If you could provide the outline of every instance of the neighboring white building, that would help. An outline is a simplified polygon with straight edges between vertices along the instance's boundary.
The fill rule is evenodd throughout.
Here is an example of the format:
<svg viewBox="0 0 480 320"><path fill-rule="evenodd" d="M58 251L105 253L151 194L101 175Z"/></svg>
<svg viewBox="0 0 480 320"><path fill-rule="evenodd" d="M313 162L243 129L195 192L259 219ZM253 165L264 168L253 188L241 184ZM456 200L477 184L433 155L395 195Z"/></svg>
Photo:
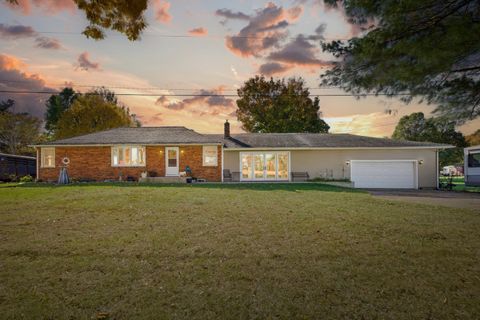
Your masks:
<svg viewBox="0 0 480 320"><path fill-rule="evenodd" d="M465 181L465 185L472 186L480 186L480 145L464 148L464 162L465 170L464 168Z"/></svg>

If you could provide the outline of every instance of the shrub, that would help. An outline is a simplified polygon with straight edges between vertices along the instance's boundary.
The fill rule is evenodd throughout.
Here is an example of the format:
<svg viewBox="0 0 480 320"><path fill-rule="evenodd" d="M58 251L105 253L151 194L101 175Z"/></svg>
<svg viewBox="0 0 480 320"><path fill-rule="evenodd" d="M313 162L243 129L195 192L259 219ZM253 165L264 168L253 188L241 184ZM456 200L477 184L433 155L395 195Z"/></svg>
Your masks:
<svg viewBox="0 0 480 320"><path fill-rule="evenodd" d="M22 177L19 179L20 182L25 183L29 182L33 182L34 179L33 178L31 175L27 175Z"/></svg>

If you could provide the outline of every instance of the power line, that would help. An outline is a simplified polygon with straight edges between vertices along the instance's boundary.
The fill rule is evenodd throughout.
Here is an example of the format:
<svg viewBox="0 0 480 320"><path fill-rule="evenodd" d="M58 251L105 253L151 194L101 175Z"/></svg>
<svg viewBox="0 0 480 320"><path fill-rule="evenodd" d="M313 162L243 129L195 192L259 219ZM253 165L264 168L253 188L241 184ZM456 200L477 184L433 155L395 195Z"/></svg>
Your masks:
<svg viewBox="0 0 480 320"><path fill-rule="evenodd" d="M147 36L166 38L195 38L199 39L204 38L210 38L223 39L226 37L240 39L256 39L261 40L273 38L270 36L255 36L225 35L205 35L199 36L184 34L165 34L147 33L143 33L140 37ZM36 31L36 33L43 34L48 34L71 35L79 35L84 36L81 32L59 31ZM343 41L350 40L350 38L320 37L317 35L306 35L305 38L314 37L318 37L318 40L345 40ZM123 36L119 34L114 33L107 36ZM285 37L285 39L291 40L297 37Z"/></svg>
<svg viewBox="0 0 480 320"><path fill-rule="evenodd" d="M147 97L151 96L190 97L239 97L235 94L165 94L159 93L155 94L137 93L115 93L115 95L120 96L143 96ZM358 95L348 94L313 94L309 96L316 97L345 97L368 96L410 96L410 94L362 94ZM0 90L0 93L19 94L58 94L58 91L24 91L4 90Z"/></svg>
<svg viewBox="0 0 480 320"><path fill-rule="evenodd" d="M78 84L72 83L71 86L72 87L100 88L103 87L108 88L119 89L142 90L161 90L184 91L196 91L203 90L208 91L212 89L187 88L173 88L151 87L140 87L118 86L113 86L98 84ZM324 87L310 87L304 88L311 90L328 90L342 88L338 86L326 86ZM22 80L4 80L0 79L0 83L30 83L30 81ZM66 83L60 84L61 83L55 84L46 84L47 86L60 87L68 87L71 85ZM221 91L237 91L237 89L224 89Z"/></svg>

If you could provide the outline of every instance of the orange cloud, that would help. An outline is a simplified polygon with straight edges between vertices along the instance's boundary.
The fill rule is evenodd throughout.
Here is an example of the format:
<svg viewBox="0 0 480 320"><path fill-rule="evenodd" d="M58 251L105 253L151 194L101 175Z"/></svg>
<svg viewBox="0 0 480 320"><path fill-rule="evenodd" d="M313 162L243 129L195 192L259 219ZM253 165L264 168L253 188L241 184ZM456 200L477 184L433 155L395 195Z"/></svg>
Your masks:
<svg viewBox="0 0 480 320"><path fill-rule="evenodd" d="M368 114L356 114L348 116L338 117L325 117L324 120L331 126L330 133L348 133L368 136L381 137L390 137L398 121L397 118L382 112L375 112Z"/></svg>
<svg viewBox="0 0 480 320"><path fill-rule="evenodd" d="M195 36L206 36L208 34L208 30L207 29L202 27L197 27L199 28L195 28L188 31L189 34Z"/></svg>
<svg viewBox="0 0 480 320"><path fill-rule="evenodd" d="M24 62L17 58L12 56L1 54L0 55L0 67L4 70L12 70L19 69L25 67L27 66Z"/></svg>
<svg viewBox="0 0 480 320"><path fill-rule="evenodd" d="M161 22L164 23L168 23L172 20L172 16L169 12L171 4L167 1L161 0L156 0L154 3L156 14L156 20Z"/></svg>

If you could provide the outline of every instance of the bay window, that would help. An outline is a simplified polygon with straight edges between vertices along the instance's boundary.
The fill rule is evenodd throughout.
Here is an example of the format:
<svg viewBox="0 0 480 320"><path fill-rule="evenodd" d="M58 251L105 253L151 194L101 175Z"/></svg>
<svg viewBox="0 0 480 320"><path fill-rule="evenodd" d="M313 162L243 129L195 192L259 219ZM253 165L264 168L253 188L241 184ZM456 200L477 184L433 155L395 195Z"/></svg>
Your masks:
<svg viewBox="0 0 480 320"><path fill-rule="evenodd" d="M140 167L145 166L145 147L139 146L130 146L116 146L112 147L112 166L117 167Z"/></svg>

